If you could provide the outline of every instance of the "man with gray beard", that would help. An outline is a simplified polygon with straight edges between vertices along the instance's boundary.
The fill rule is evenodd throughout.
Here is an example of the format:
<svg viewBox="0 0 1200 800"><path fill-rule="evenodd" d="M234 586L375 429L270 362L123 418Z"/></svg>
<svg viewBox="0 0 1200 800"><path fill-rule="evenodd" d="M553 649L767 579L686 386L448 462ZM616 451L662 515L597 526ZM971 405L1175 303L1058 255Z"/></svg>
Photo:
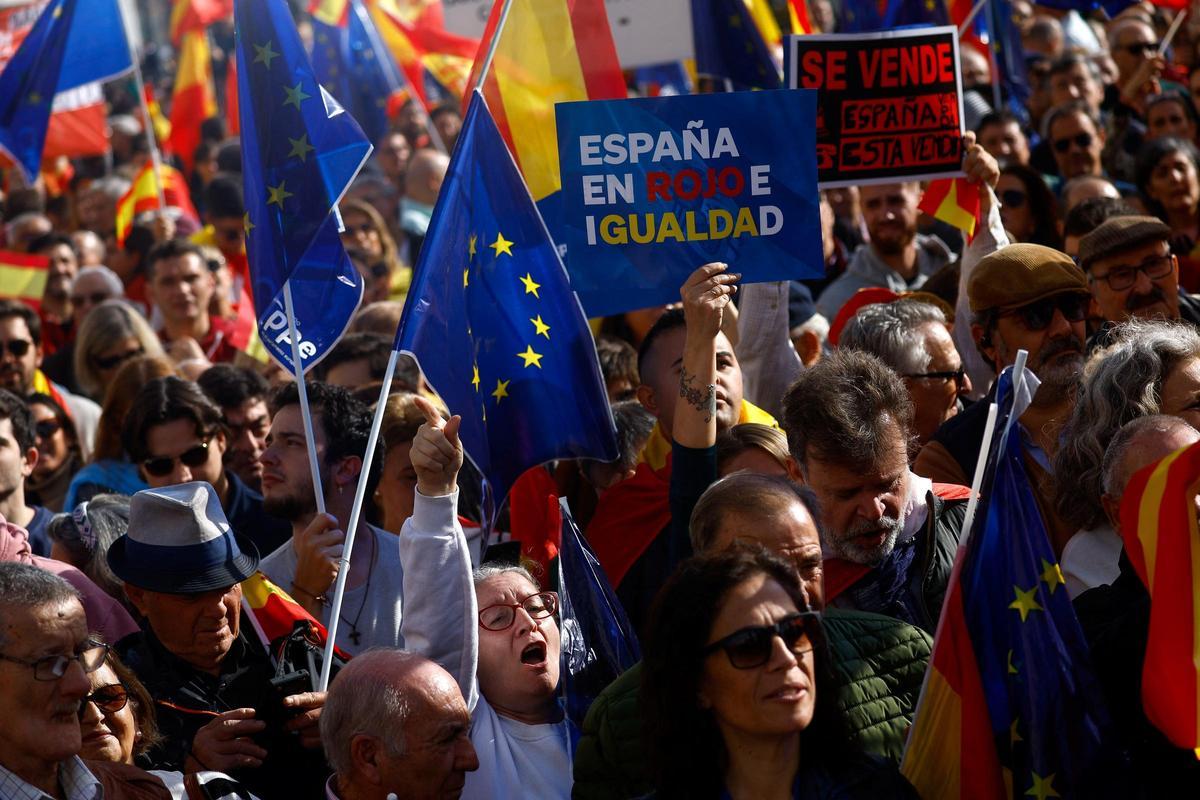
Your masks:
<svg viewBox="0 0 1200 800"><path fill-rule="evenodd" d="M909 471L909 447L913 440L913 404L901 378L874 355L852 350L839 351L806 370L785 394L781 421L802 482L814 491L820 504L826 602L830 606L889 615L934 633L959 541L968 491L963 487L940 486Z"/></svg>
<svg viewBox="0 0 1200 800"><path fill-rule="evenodd" d="M1018 419L1023 430L1024 462L1056 555L1075 530L1054 513L1051 461L1057 449L1059 434L1074 405L1074 391L1083 367L1086 337L1085 319L1091 297L1085 275L1065 253L1035 244L1011 244L981 259L971 276L967 289L972 316L971 331L977 348L997 374L1014 363L1018 350L1028 351L1027 367L1042 381L1032 403ZM994 385L986 398L944 423L919 453L912 470L933 480L970 485L982 442L988 406L996 394Z"/></svg>

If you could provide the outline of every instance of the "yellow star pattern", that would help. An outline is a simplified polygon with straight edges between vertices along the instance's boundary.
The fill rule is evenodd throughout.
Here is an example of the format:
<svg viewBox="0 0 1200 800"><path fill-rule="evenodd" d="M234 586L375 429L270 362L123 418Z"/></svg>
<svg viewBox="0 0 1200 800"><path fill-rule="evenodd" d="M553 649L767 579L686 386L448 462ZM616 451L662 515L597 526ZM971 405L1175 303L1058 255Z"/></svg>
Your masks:
<svg viewBox="0 0 1200 800"><path fill-rule="evenodd" d="M36 105L41 103L42 99L40 93L36 92L31 92L28 96L28 101L32 104Z"/></svg>
<svg viewBox="0 0 1200 800"><path fill-rule="evenodd" d="M277 204L281 210L285 200L295 195L285 189L286 181L281 181L277 187L268 187L269 194L268 205L273 204Z"/></svg>
<svg viewBox="0 0 1200 800"><path fill-rule="evenodd" d="M1062 796L1051 786L1055 776L1053 773L1044 778L1034 772L1032 774L1033 782L1032 786L1025 792L1025 796L1033 797L1037 800L1046 800L1053 797L1057 798Z"/></svg>
<svg viewBox="0 0 1200 800"><path fill-rule="evenodd" d="M471 382L477 392L479 391L480 381L480 377L478 367L477 365L473 365L473 377Z"/></svg>
<svg viewBox="0 0 1200 800"><path fill-rule="evenodd" d="M279 53L273 51L271 42L268 40L265 46L253 44L256 54L253 64L264 63L268 71L271 67L271 62L274 58L279 57Z"/></svg>
<svg viewBox="0 0 1200 800"><path fill-rule="evenodd" d="M538 291L542 286L533 280L530 273L527 273L526 276L520 278L520 279L524 286L526 294L534 294L536 298L540 299Z"/></svg>
<svg viewBox="0 0 1200 800"><path fill-rule="evenodd" d="M503 238L503 234L498 232L496 241L489 245L495 252L496 258L503 253L512 256L513 254L511 248L514 243Z"/></svg>
<svg viewBox="0 0 1200 800"><path fill-rule="evenodd" d="M498 379L496 389L491 394L498 402L509 395L507 389L511 381L502 381Z"/></svg>
<svg viewBox="0 0 1200 800"><path fill-rule="evenodd" d="M1007 657L1007 674L1018 674L1018 669L1014 666L1013 661L1013 650L1009 650Z"/></svg>
<svg viewBox="0 0 1200 800"><path fill-rule="evenodd" d="M469 269L463 269L463 287L466 288L469 283Z"/></svg>
<svg viewBox="0 0 1200 800"><path fill-rule="evenodd" d="M477 251L476 247L477 243L477 236L473 234L469 237L469 257L473 258L476 255Z"/></svg>
<svg viewBox="0 0 1200 800"><path fill-rule="evenodd" d="M55 8L52 15L55 19L59 18L62 14L62 6L60 5Z"/></svg>
<svg viewBox="0 0 1200 800"><path fill-rule="evenodd" d="M1014 590L1016 598L1009 606L1009 608L1019 611L1021 617L1021 621L1024 622L1030 612L1037 610L1045 610L1037 602L1034 596L1038 587L1036 585L1027 591L1022 591L1018 586L1014 585Z"/></svg>
<svg viewBox="0 0 1200 800"><path fill-rule="evenodd" d="M544 323L540 315L535 318L531 318L530 321L535 327L535 335L542 335L549 339L550 326Z"/></svg>
<svg viewBox="0 0 1200 800"><path fill-rule="evenodd" d="M298 111L302 101L312 97L302 90L302 82L298 82L294 87L284 87L284 91L287 96L284 102L285 106L293 104Z"/></svg>
<svg viewBox="0 0 1200 800"><path fill-rule="evenodd" d="M521 358L525 361L523 366L527 368L532 365L541 368L540 361L544 356L533 351L531 345L527 345L527 349L522 353L518 353L517 357Z"/></svg>
<svg viewBox="0 0 1200 800"><path fill-rule="evenodd" d="M306 162L307 154L316 149L309 144L307 134L303 134L299 139L293 139L288 136L288 140L291 145L291 150L287 157L298 157L302 162Z"/></svg>
<svg viewBox="0 0 1200 800"><path fill-rule="evenodd" d="M1010 742L1014 744L1023 740L1018 731L1018 719L1014 719L1010 727Z"/></svg>
<svg viewBox="0 0 1200 800"><path fill-rule="evenodd" d="M250 217L248 211L244 215L243 224L244 229L247 236L249 236L250 232L257 226L251 222Z"/></svg>
<svg viewBox="0 0 1200 800"><path fill-rule="evenodd" d="M1065 579L1059 564L1055 563L1053 564L1042 558L1041 563L1043 567L1043 571L1040 577L1049 586L1049 590L1052 596L1058 586L1065 584Z"/></svg>

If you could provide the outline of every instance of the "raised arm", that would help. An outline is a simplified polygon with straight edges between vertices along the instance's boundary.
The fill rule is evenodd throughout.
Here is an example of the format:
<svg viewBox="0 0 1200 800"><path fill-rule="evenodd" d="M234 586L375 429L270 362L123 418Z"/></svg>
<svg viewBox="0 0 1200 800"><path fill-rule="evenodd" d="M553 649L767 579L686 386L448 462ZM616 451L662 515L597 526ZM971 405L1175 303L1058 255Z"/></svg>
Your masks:
<svg viewBox="0 0 1200 800"><path fill-rule="evenodd" d="M434 406L422 397L415 400L427 419L415 436L410 455L417 478L413 515L403 524L399 545L404 568L402 632L406 647L442 665L457 680L471 710L477 701L476 675L478 656L477 608L469 550L457 516L457 477L463 463L463 449L457 433L462 419L457 416L443 421Z"/></svg>

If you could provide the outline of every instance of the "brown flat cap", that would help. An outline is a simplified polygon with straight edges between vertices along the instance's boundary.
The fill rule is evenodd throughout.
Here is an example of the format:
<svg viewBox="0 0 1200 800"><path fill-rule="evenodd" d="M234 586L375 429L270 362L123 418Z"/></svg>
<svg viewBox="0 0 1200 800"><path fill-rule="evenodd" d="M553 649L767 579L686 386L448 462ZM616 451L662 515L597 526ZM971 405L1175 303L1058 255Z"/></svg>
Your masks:
<svg viewBox="0 0 1200 800"><path fill-rule="evenodd" d="M1066 293L1088 294L1089 290L1083 273L1070 257L1060 251L1037 244L1020 243L1006 246L990 254L979 261L968 283L968 299L972 312L994 309L1008 309L1017 308L1050 296Z"/></svg>
<svg viewBox="0 0 1200 800"><path fill-rule="evenodd" d="M1129 250L1153 240L1167 241L1171 236L1171 229L1158 218L1146 216L1117 216L1109 219L1079 240L1079 263L1085 270L1089 269L1092 263L1100 258Z"/></svg>

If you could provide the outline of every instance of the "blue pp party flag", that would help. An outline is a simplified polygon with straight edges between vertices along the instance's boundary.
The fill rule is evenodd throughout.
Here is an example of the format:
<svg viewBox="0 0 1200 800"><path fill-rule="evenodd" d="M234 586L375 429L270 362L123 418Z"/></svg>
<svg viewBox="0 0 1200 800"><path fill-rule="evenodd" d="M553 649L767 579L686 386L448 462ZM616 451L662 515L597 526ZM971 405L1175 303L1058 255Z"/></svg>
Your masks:
<svg viewBox="0 0 1200 800"><path fill-rule="evenodd" d="M389 98L405 89L405 82L390 52L385 46L370 14L359 0L350 0L345 26L331 25L317 17L313 17L314 42L312 62L315 73L324 87L342 103L359 123L371 142L377 142L389 129L387 110Z"/></svg>
<svg viewBox="0 0 1200 800"><path fill-rule="evenodd" d="M310 368L328 352L346 329L362 298L362 279L341 245L336 205L373 149L355 120L318 82L303 48L285 0L238 0L235 9L238 61L238 85L248 257L260 338L270 355L295 373L284 296L285 281L292 293L303 371Z"/></svg>
<svg viewBox="0 0 1200 800"><path fill-rule="evenodd" d="M560 499L562 522L559 556L562 643L561 650L562 667L560 671L567 716L581 729L587 712L595 698L611 683L641 659L640 648L633 627L597 559L571 515L566 500Z"/></svg>
<svg viewBox="0 0 1200 800"><path fill-rule="evenodd" d="M766 43L744 2L740 0L692 0L693 28L697 73L727 79L740 88L782 89L780 75Z"/></svg>
<svg viewBox="0 0 1200 800"><path fill-rule="evenodd" d="M551 238L481 95L472 98L421 252L397 333L395 349L411 353L451 411L463 417L460 433L466 452L484 477L496 507L523 471L557 458L616 458L615 431L590 331Z"/></svg>
<svg viewBox="0 0 1200 800"><path fill-rule="evenodd" d="M27 181L32 182L39 172L53 101L56 94L90 83L111 79L131 70L132 64L122 16L116 0L52 0L42 11L29 33L0 76L0 147L22 171Z"/></svg>

